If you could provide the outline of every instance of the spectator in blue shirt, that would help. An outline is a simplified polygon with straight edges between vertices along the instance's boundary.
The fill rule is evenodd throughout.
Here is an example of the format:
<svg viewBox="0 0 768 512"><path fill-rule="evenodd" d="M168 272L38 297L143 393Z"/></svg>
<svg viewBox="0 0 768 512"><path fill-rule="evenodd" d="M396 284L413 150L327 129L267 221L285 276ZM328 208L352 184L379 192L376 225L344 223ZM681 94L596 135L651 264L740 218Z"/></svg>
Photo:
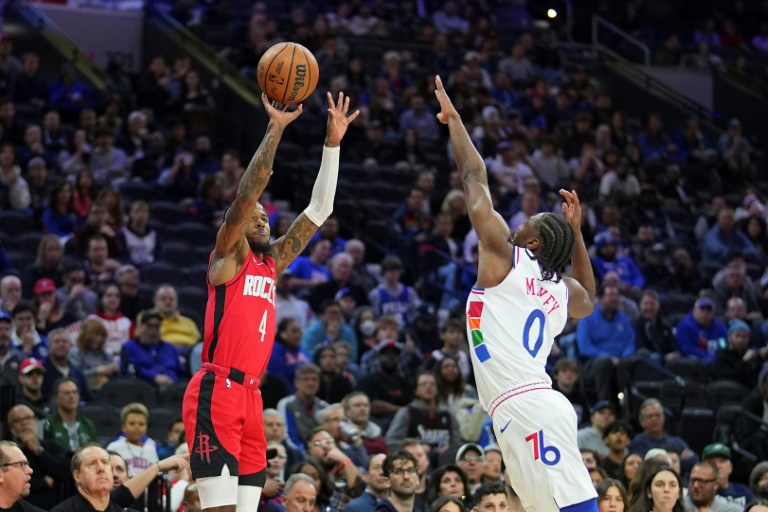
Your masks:
<svg viewBox="0 0 768 512"><path fill-rule="evenodd" d="M616 369L620 360L633 354L635 350L635 332L628 318L619 309L619 290L613 286L605 286L600 289L598 304L593 313L580 321L577 330L577 341L580 354L582 359L586 360L582 372L587 382L593 382L598 392L598 399L610 401L616 397L616 386L615 379Z"/></svg>
<svg viewBox="0 0 768 512"><path fill-rule="evenodd" d="M59 69L59 77L51 83L49 87L49 103L59 111L63 122L74 124L77 120L81 109L94 106L92 90L83 82L76 79L75 70L72 64L68 63L63 63Z"/></svg>
<svg viewBox="0 0 768 512"><path fill-rule="evenodd" d="M595 237L595 243L596 253L591 259L597 270L600 278L603 279L607 273L613 271L617 273L623 285L640 290L644 287L644 279L637 265L630 257L620 256L617 253L620 243L609 231L604 231Z"/></svg>
<svg viewBox="0 0 768 512"><path fill-rule="evenodd" d="M273 375L277 375L283 378L286 382L291 392L296 391L293 385L294 379L295 371L298 366L311 362L310 356L301 348L302 330L298 322L294 319L290 317L285 317L277 325L275 341L268 365L268 372Z"/></svg>
<svg viewBox="0 0 768 512"><path fill-rule="evenodd" d="M714 319L714 302L708 297L701 297L696 302L692 311L676 326L676 338L678 349L682 355L696 357L706 364L710 364L714 359L718 349L725 348L727 340L727 329L725 325Z"/></svg>
<svg viewBox="0 0 768 512"><path fill-rule="evenodd" d="M336 301L328 300L321 304L317 313L320 317L312 323L306 330L301 338L301 346L306 354L314 354L318 347L322 345L331 345L337 341L347 341L351 346L351 352L350 356L352 361L358 361L358 343L356 335L353 328L344 322L340 306Z"/></svg>
<svg viewBox="0 0 768 512"><path fill-rule="evenodd" d="M293 275L292 284L293 288L309 287L331 280L331 271L327 268L326 263L330 256L331 248L330 242L326 239L320 238L311 244L309 256L299 256L288 268Z"/></svg>
<svg viewBox="0 0 768 512"><path fill-rule="evenodd" d="M426 103L424 97L416 95L411 98L410 106L411 108L400 115L399 123L400 133L404 134L407 129L412 129L416 132L418 139L432 141L437 140L439 135L438 124L435 117L430 110L426 108Z"/></svg>
<svg viewBox="0 0 768 512"><path fill-rule="evenodd" d="M728 261L730 255L737 250L741 252L747 260L756 263L760 263L760 256L758 251L746 236L737 228L733 210L725 208L718 213L716 225L709 229L704 237L702 255L702 262L713 262L725 265Z"/></svg>
<svg viewBox="0 0 768 512"><path fill-rule="evenodd" d="M674 446L679 452L683 471L689 470L698 459L696 455L689 447L685 441L679 437L669 435L664 431L665 417L662 406L658 399L651 398L642 402L639 413L639 422L643 431L635 436L628 446L628 453L637 453L644 457L650 449L659 448L663 449L668 446Z"/></svg>
<svg viewBox="0 0 768 512"><path fill-rule="evenodd" d="M177 350L173 345L160 339L160 326L162 318L157 310L151 309L141 313L141 331L137 338L126 342L123 347L121 360L122 374L134 373L139 377L153 384L160 386L167 386L178 380L183 374L184 370L181 364Z"/></svg>
<svg viewBox="0 0 768 512"><path fill-rule="evenodd" d="M344 252L346 245L346 240L338 236L339 227L337 217L331 216L320 226L318 230L312 238L311 242L322 239L329 241L331 245L330 250L330 257L334 256L340 252Z"/></svg>

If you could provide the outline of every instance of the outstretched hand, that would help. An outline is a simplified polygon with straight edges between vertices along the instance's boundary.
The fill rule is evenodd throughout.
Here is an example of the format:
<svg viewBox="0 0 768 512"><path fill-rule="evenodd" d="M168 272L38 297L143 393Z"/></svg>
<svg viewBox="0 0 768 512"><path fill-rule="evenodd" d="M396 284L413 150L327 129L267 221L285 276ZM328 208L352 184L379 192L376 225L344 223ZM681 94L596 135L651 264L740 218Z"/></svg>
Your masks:
<svg viewBox="0 0 768 512"><path fill-rule="evenodd" d="M334 103L331 93L327 91L327 98L329 103L326 140L324 146L333 147L339 146L341 141L345 134L350 123L356 119L360 112L357 110L352 114L347 116L350 101L349 96L345 97L344 93L340 92L338 98L338 102Z"/></svg>
<svg viewBox="0 0 768 512"><path fill-rule="evenodd" d="M435 79L436 89L435 94L441 108L441 112L436 116L439 121L444 124L448 124L451 117L459 117L459 115L452 103L445 90L441 79L438 74Z"/></svg>
<svg viewBox="0 0 768 512"><path fill-rule="evenodd" d="M566 199L562 206L562 213L564 217L574 229L577 233L580 232L581 214L581 208L579 199L576 191L574 190L570 192L562 188L559 193Z"/></svg>
<svg viewBox="0 0 768 512"><path fill-rule="evenodd" d="M303 110L303 105L300 103L296 109L289 112L287 109L289 105L285 105L282 109L278 109L273 106L271 100L262 92L261 98L264 108L268 115L271 121L276 123L283 129L302 114Z"/></svg>

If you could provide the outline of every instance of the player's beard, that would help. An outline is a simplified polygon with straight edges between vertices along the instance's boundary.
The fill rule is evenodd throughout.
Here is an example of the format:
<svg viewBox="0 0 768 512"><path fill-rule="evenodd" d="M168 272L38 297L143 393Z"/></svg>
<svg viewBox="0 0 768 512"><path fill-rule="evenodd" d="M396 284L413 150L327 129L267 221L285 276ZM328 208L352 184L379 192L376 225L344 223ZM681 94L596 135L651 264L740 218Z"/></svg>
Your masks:
<svg viewBox="0 0 768 512"><path fill-rule="evenodd" d="M250 248L254 254L259 254L263 255L267 254L271 254L271 247L269 242L260 242L251 240L247 240Z"/></svg>

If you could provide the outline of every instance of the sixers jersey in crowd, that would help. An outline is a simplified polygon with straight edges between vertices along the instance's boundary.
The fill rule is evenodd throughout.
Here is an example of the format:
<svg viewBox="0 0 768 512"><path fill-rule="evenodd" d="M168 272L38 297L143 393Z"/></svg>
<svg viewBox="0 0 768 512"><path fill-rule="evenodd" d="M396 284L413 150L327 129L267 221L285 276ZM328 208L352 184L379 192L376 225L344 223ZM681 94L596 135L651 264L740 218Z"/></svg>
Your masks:
<svg viewBox="0 0 768 512"><path fill-rule="evenodd" d="M256 257L250 250L248 256L236 276L224 284L214 287L208 284L208 302L206 312L202 361L211 363L227 368L235 368L247 374L260 376L266 368L273 348L276 322L275 303L276 266L274 258L265 255L263 260Z"/></svg>
<svg viewBox="0 0 768 512"><path fill-rule="evenodd" d="M503 394L515 389L524 390L551 387L551 380L545 370L546 362L556 335L560 334L567 320L568 291L565 283L543 280L539 263L523 248L513 247L513 268L504 280L496 287L484 289L474 287L467 302L468 332L479 399L484 408L491 414L493 402Z"/></svg>

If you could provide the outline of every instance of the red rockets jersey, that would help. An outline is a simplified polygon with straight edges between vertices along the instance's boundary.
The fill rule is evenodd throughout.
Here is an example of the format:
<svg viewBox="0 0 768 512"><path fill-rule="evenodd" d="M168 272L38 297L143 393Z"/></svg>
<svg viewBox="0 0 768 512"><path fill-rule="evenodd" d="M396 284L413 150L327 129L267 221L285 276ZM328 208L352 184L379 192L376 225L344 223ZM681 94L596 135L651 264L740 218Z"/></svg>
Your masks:
<svg viewBox="0 0 768 512"><path fill-rule="evenodd" d="M272 256L264 256L263 260L256 257L253 252L249 251L247 258L237 275L224 284L214 287L208 283L208 301L206 310L202 361L229 368L233 367L251 376L261 376L269 361L275 338L276 315L275 306L276 262Z"/></svg>

